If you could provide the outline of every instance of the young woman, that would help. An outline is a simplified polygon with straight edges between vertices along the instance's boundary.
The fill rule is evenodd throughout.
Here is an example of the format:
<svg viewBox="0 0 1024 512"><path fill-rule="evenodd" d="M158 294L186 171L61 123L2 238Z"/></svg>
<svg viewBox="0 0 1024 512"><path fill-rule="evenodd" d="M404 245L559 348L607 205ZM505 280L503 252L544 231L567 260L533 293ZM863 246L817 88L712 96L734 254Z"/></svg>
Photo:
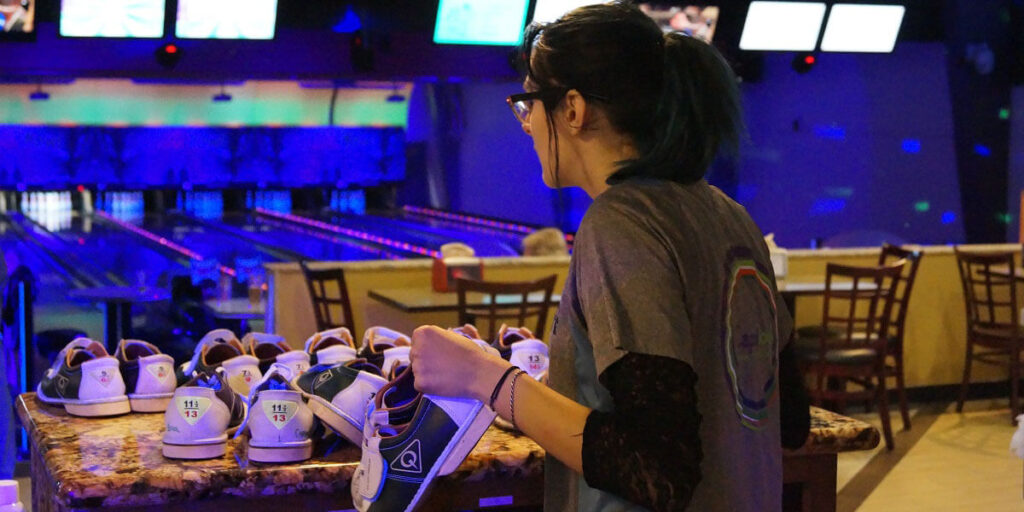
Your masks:
<svg viewBox="0 0 1024 512"><path fill-rule="evenodd" d="M577 232L569 273L550 337L550 388L529 378L503 378L510 363L488 355L464 338L435 327L422 327L413 334L412 364L418 390L429 393L476 398L489 404L494 392L496 411L547 450L545 510L634 510L767 511L781 509L781 447L801 445L808 429L808 406L799 379L783 346L789 338L791 323L777 292L769 256L761 233L744 209L702 179L721 146L736 144L742 129L735 77L719 54L704 42L677 34L665 34L634 5L614 3L580 8L550 24L528 28L522 53L526 93L508 98L524 131L532 137L546 184L552 187L580 186L594 199Z"/></svg>

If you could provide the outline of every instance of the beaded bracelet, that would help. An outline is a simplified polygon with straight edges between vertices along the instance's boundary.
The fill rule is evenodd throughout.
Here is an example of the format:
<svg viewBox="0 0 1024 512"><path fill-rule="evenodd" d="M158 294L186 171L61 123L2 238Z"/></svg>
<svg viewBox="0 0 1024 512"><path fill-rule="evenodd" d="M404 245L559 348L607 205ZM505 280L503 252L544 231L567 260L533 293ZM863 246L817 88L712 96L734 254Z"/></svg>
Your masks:
<svg viewBox="0 0 1024 512"><path fill-rule="evenodd" d="M515 391L516 383L519 377L527 372L520 369L512 378L511 384L510 399L510 416L511 422L514 429L518 430L515 419L514 403L515 397Z"/></svg>
<svg viewBox="0 0 1024 512"><path fill-rule="evenodd" d="M513 371L518 370L517 366L510 366L503 374L497 383L494 389L490 398L489 406L493 409L495 408L495 402L504 383L508 377Z"/></svg>

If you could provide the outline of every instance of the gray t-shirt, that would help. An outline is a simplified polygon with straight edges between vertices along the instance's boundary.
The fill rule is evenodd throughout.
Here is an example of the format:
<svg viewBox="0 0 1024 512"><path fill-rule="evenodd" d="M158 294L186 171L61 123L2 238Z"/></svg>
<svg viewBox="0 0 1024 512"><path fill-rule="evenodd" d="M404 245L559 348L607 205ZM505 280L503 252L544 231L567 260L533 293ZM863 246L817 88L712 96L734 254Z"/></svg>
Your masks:
<svg viewBox="0 0 1024 512"><path fill-rule="evenodd" d="M782 470L778 391L778 353L792 326L778 295L769 255L761 233L744 209L705 181L684 185L666 181L633 179L613 186L597 198L584 216L575 240L569 273L552 329L550 387L588 407L609 412L615 408L608 391L597 381L600 374L627 353L665 356L688 363L699 377L696 384L703 455L701 479L688 509L696 511L763 512L781 509ZM588 487L583 477L548 456L545 465L545 511L620 511L643 510L613 495Z"/></svg>

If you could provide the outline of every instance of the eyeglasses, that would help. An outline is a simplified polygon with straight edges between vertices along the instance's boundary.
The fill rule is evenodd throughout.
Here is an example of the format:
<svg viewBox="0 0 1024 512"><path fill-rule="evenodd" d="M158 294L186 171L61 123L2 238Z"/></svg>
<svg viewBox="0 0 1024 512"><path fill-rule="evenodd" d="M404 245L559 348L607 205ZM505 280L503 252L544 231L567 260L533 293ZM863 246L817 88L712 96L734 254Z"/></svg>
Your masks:
<svg viewBox="0 0 1024 512"><path fill-rule="evenodd" d="M568 91L547 89L537 91L510 95L506 101L517 120L521 123L526 123L531 112L534 100L550 97L552 93L561 91L561 95Z"/></svg>
<svg viewBox="0 0 1024 512"><path fill-rule="evenodd" d="M570 88L555 88L553 89L542 89L537 91L510 95L507 97L506 102L509 106L517 120L521 123L526 123L529 119L530 114L535 100L553 99L561 97L571 90ZM588 98L604 101L609 101L607 97L599 95L581 92L580 94Z"/></svg>

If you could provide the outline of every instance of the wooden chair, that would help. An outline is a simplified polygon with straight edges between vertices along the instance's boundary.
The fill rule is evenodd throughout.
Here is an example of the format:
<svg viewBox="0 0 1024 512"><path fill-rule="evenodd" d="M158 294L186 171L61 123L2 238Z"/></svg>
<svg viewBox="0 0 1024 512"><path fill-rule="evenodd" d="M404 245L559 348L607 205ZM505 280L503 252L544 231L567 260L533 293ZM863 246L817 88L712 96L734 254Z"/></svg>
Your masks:
<svg viewBox="0 0 1024 512"><path fill-rule="evenodd" d="M539 338L544 338L548 310L553 303L551 299L557 275L553 275L530 282L488 282L457 278L456 285L458 300L459 324L473 323L488 341L493 340L502 320L515 320L509 324L515 326L526 326L527 317L537 317L533 333ZM467 293L485 293L484 306L472 306L467 299ZM528 295L541 291L544 298L539 302L528 302ZM480 322L480 318L486 318L490 327L485 333ZM509 300L509 296L517 296L517 300Z"/></svg>
<svg viewBox="0 0 1024 512"><path fill-rule="evenodd" d="M895 377L904 429L909 430L911 425L905 387L903 359L906 317L912 290L923 254L919 251L907 250L887 243L883 244L879 260L879 266L884 266L905 259L907 263L897 281L893 299L893 306L890 319L887 349L887 357L891 357L893 361L891 365L886 362L886 370L887 376Z"/></svg>
<svg viewBox="0 0 1024 512"><path fill-rule="evenodd" d="M1014 255L1010 252L978 254L955 249L965 301L967 324L967 339L964 371L956 410L961 413L968 391L972 362L976 361L988 364L1008 367L1010 383L1010 423L1019 412L1019 382L1021 375L1021 363L1020 359L1024 334L1020 325L1020 312L1018 308ZM976 346L986 350L975 352Z"/></svg>
<svg viewBox="0 0 1024 512"><path fill-rule="evenodd" d="M855 267L832 264L827 265L822 323L819 337L799 339L797 349L804 371L815 377L809 393L814 404L820 406L826 401L837 403L841 409L847 401L873 401L877 406L881 419L886 447L890 450L894 448L888 405L885 364L889 329L896 285L906 262L901 260L891 265L876 267ZM838 279L852 281L849 290L835 285ZM846 389L847 383L859 384L864 389L850 391Z"/></svg>
<svg viewBox="0 0 1024 512"><path fill-rule="evenodd" d="M355 335L355 324L343 270L339 268L320 270L311 270L305 261L299 262L305 277L313 306L318 332L339 327L346 327ZM339 312L341 314L335 317L335 312Z"/></svg>

